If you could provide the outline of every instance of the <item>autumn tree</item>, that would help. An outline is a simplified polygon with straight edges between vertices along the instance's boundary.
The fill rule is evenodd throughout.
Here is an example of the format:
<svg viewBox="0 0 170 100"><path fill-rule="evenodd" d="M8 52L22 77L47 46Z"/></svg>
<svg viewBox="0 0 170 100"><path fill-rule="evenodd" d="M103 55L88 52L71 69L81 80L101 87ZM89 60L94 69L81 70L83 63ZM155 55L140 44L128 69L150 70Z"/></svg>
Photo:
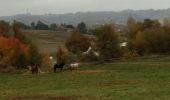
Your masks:
<svg viewBox="0 0 170 100"><path fill-rule="evenodd" d="M56 58L58 64L60 64L64 62L65 62L64 56L64 52L62 48L60 46L57 51Z"/></svg>
<svg viewBox="0 0 170 100"><path fill-rule="evenodd" d="M91 43L90 39L86 36L78 32L75 32L71 34L71 35L67 40L65 44L65 45L68 50L69 51L75 54L79 53L83 53L83 52L87 51L87 50L91 44Z"/></svg>
<svg viewBox="0 0 170 100"><path fill-rule="evenodd" d="M28 49L27 45L22 43L21 41L14 37L2 37L1 35L0 40L0 57L1 55L0 59L1 57L0 61L0 65L13 66L17 67L16 68L22 67L22 68L26 66L22 63L27 61L26 60L23 56L25 56ZM23 61L20 61L21 60Z"/></svg>
<svg viewBox="0 0 170 100"><path fill-rule="evenodd" d="M97 45L100 52L100 54L102 57L102 59L108 59L116 57L119 55L119 41L117 33L116 34L114 25L106 25L99 27L95 29L95 32L97 40Z"/></svg>
<svg viewBox="0 0 170 100"><path fill-rule="evenodd" d="M155 28L160 28L161 25L159 21L157 20L145 19L143 23L142 24L142 31L146 29Z"/></svg>
<svg viewBox="0 0 170 100"><path fill-rule="evenodd" d="M170 33L166 32L167 31L162 28L150 28L152 29L147 29L144 31L138 33L135 40L135 47L139 54L143 55L144 54L161 54L168 53L170 50Z"/></svg>
<svg viewBox="0 0 170 100"><path fill-rule="evenodd" d="M44 51L42 54L42 66L46 67L50 66L50 59L49 52L48 51Z"/></svg>
<svg viewBox="0 0 170 100"><path fill-rule="evenodd" d="M41 62L41 57L39 52L37 48L31 44L31 46L30 43L24 35L21 30L23 24L19 22L15 21L13 22L11 26L7 23L3 21L1 21L0 24L0 29L1 33L0 38L0 66L4 66L3 65L7 67L12 66L14 68L24 68L29 64L40 64ZM29 44L30 46L28 46Z"/></svg>
<svg viewBox="0 0 170 100"><path fill-rule="evenodd" d="M142 24L141 23L136 21L134 18L130 17L129 17L127 21L127 26L128 30L129 38L135 38L135 37L139 30L140 31L142 27Z"/></svg>
<svg viewBox="0 0 170 100"><path fill-rule="evenodd" d="M165 30L163 29L162 28L160 22L158 20L146 19L142 22L136 21L132 18L129 19L127 24L128 28L129 32L128 30L129 35L128 46L129 52L131 52L133 54L134 51L135 53L137 48L136 47L138 43L136 42L142 41L146 43L146 40L147 38L151 38L148 40L147 42L150 40L151 41L150 43L152 43L154 41L154 38L157 40L156 37L155 37L157 35L158 36L157 34L153 34L156 33L152 31L157 30L158 30L158 33L160 29ZM142 46L147 46L145 45L141 45L141 42L139 43L141 47L138 47L138 52L139 53L141 54L142 49L141 51L139 48L142 48ZM152 36L152 35L156 35L155 36ZM152 38L153 38L153 39L150 39ZM153 40L153 41L152 41L151 40Z"/></svg>

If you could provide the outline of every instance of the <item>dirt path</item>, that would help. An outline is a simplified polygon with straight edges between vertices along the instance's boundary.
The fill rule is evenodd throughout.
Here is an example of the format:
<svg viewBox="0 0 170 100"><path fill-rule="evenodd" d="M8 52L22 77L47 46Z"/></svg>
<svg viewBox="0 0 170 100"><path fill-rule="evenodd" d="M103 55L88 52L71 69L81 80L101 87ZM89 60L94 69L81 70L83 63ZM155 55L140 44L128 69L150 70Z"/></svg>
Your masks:
<svg viewBox="0 0 170 100"><path fill-rule="evenodd" d="M105 70L66 70L68 71L64 71L64 73L73 74L89 74L102 73L107 71Z"/></svg>

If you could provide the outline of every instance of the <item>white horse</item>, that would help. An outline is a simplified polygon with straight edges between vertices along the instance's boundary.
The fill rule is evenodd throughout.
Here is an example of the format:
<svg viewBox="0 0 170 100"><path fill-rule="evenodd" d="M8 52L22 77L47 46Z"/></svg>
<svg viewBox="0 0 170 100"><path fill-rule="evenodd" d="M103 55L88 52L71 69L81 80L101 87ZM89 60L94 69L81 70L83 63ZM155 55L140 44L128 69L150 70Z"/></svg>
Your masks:
<svg viewBox="0 0 170 100"><path fill-rule="evenodd" d="M70 69L78 69L78 68L80 64L81 63L73 63L71 64L70 65Z"/></svg>

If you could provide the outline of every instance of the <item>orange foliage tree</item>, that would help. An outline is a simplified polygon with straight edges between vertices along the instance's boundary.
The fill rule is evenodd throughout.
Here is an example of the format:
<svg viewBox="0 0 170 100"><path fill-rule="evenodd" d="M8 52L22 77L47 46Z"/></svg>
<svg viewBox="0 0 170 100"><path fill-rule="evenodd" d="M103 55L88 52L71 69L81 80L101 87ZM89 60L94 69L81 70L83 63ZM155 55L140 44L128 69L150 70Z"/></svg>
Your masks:
<svg viewBox="0 0 170 100"><path fill-rule="evenodd" d="M17 38L11 37L6 37L0 36L0 63L1 65L14 66L19 63L18 60L20 58L21 54L22 56L26 54L28 49L27 45L24 44L20 42ZM18 66L16 67L20 67L22 66Z"/></svg>
<svg viewBox="0 0 170 100"><path fill-rule="evenodd" d="M49 52L47 50L43 52L42 55L42 66L45 67L49 67L50 65L50 59Z"/></svg>
<svg viewBox="0 0 170 100"><path fill-rule="evenodd" d="M67 40L65 44L65 45L68 50L69 51L75 54L80 53L87 51L87 50L91 44L91 40L89 39L90 38L78 32L76 32L72 33L72 34Z"/></svg>

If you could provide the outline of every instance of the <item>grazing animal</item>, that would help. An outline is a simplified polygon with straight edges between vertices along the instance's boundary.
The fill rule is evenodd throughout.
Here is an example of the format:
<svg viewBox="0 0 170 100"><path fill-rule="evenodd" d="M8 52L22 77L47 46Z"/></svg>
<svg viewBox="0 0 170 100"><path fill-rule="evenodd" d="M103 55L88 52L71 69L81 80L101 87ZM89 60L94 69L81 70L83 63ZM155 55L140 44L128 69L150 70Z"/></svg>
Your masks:
<svg viewBox="0 0 170 100"><path fill-rule="evenodd" d="M57 64L57 62L54 66L54 73L56 73L56 70L59 69L60 69L60 73L62 71L65 64L63 61L61 64Z"/></svg>
<svg viewBox="0 0 170 100"><path fill-rule="evenodd" d="M78 63L73 63L71 64L70 65L70 69L77 69L78 68L80 64Z"/></svg>
<svg viewBox="0 0 170 100"><path fill-rule="evenodd" d="M30 65L32 66L28 66L30 71L31 71L32 74L38 74L38 71L39 69L37 65Z"/></svg>

